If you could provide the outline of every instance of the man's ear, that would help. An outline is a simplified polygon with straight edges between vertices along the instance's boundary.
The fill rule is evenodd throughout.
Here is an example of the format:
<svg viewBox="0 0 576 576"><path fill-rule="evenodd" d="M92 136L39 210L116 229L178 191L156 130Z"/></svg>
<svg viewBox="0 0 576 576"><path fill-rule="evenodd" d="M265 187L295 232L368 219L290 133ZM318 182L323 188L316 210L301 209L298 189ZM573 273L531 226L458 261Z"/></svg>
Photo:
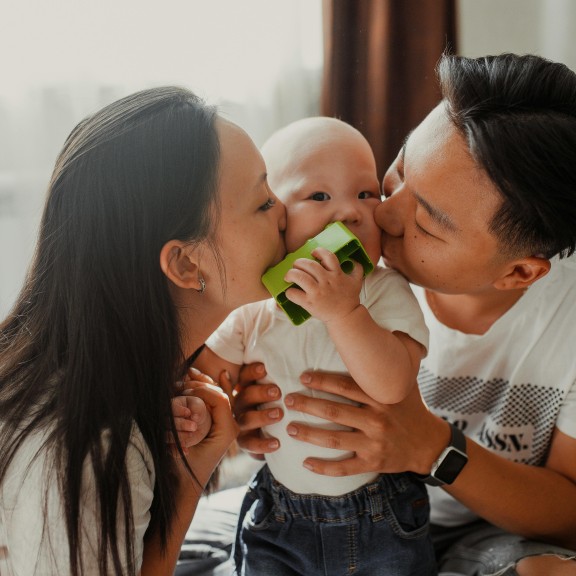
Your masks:
<svg viewBox="0 0 576 576"><path fill-rule="evenodd" d="M525 289L544 276L549 272L551 265L549 259L538 257L527 257L511 262L505 275L496 280L494 287L501 290L521 289Z"/></svg>
<svg viewBox="0 0 576 576"><path fill-rule="evenodd" d="M160 253L160 265L163 272L167 278L180 288L200 290L200 279L201 277L198 260L198 250L189 245L177 240L169 240L163 247Z"/></svg>

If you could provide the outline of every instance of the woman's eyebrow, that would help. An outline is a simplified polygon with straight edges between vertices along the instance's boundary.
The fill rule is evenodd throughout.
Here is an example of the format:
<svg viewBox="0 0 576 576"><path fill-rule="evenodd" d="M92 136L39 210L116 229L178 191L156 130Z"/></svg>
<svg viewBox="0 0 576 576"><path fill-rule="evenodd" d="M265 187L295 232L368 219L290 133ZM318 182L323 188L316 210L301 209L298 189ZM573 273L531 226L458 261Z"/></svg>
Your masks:
<svg viewBox="0 0 576 576"><path fill-rule="evenodd" d="M254 187L254 189L257 189L262 186L262 185L267 183L268 174L267 172L263 172L259 177Z"/></svg>

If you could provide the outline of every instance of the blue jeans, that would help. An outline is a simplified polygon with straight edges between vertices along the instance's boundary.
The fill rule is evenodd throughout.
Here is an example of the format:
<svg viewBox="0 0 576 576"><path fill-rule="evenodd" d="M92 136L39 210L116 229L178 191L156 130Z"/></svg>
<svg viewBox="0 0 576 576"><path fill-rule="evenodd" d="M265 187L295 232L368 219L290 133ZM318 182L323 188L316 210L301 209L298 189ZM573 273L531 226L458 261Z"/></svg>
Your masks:
<svg viewBox="0 0 576 576"><path fill-rule="evenodd" d="M511 534L482 520L478 520L467 525L449 528L437 526L431 526L432 538L435 544L440 561L440 575L451 576L513 576L517 575L515 568L517 561L530 556L554 555L564 558L576 558L576 552L557 546L529 540L517 535Z"/></svg>
<svg viewBox="0 0 576 576"><path fill-rule="evenodd" d="M434 551L429 534L429 503L425 486L407 474L381 475L374 483L368 484L351 493L337 497L293 493L275 480L265 465L251 481L241 509L233 554L237 576L338 576L342 575L369 576L387 575L394 576L432 576L437 574Z"/></svg>

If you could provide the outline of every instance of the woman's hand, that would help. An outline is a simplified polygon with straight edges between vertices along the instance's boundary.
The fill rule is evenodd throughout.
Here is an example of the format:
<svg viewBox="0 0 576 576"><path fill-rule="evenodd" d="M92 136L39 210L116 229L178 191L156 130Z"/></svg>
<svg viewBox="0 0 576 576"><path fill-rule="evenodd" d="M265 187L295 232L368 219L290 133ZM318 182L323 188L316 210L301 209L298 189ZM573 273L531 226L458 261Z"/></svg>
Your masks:
<svg viewBox="0 0 576 576"><path fill-rule="evenodd" d="M355 401L355 405L299 394L289 394L284 401L289 411L296 410L346 426L352 430L328 430L291 421L290 414L285 418L289 434L297 440L321 446L350 451L354 455L347 459L336 461L308 458L304 464L315 473L332 476L343 476L375 471L385 473L411 470L417 473L428 474L433 464L449 441L450 433L448 425L428 411L422 400L417 387L403 402L392 405L382 405L367 396L349 376L323 372L310 372L302 375L301 382L310 389L322 390ZM238 444L254 457L262 459L264 454L278 450L279 440L262 437L261 428L282 418L284 414L280 408L257 410L258 405L280 398L280 390L275 384L253 385L255 380L266 374L263 364L252 364L243 367L240 384L234 392L233 408L240 430Z"/></svg>
<svg viewBox="0 0 576 576"><path fill-rule="evenodd" d="M321 390L353 400L356 406L300 394L290 394L284 399L287 409L301 411L348 427L353 430L328 430L291 421L288 413L288 433L295 439L321 446L354 452L350 458L338 461L332 461L310 458L305 461L305 466L317 473L330 476L343 476L367 472L393 473L407 471L428 475L432 465L449 441L450 431L446 423L429 412L422 400L417 387L403 402L391 405L382 405L367 396L349 376L338 374L311 372L302 375L301 382L310 389Z"/></svg>
<svg viewBox="0 0 576 576"><path fill-rule="evenodd" d="M258 405L277 400L281 397L280 389L274 384L255 384L256 380L266 375L264 365L260 363L254 363L243 367L240 373L239 381L233 393L233 408L240 431L238 438L238 443L242 449L249 453L256 459L263 459L264 454L276 451L280 445L278 440L270 437L266 438L261 435L261 427L277 422L282 419L284 412L280 407L259 410Z"/></svg>
<svg viewBox="0 0 576 576"><path fill-rule="evenodd" d="M187 378L176 386L178 395L194 397L193 405L198 406L198 402L202 402L211 417L212 424L208 433L203 439L188 449L186 460L189 470L180 456L173 459L175 471L179 480L177 489L175 493L176 509L168 535L168 542L162 542L156 530L147 535L144 546L143 559L140 575L172 574L177 561L184 537L196 510L199 501L214 471L238 433L238 429L234 420L227 394L211 382L210 378L195 371L189 371ZM159 469L156 474L168 472ZM182 402L175 403L181 407Z"/></svg>
<svg viewBox="0 0 576 576"><path fill-rule="evenodd" d="M233 417L228 396L220 387L214 384L210 378L191 369L189 373L190 378L185 381L179 394L184 398L188 396L201 400L207 408L211 417L212 423L208 433L203 440L188 448L186 458L189 466L203 489L207 485L208 481L216 467L238 434L238 427ZM182 464L181 469L182 474L190 475Z"/></svg>

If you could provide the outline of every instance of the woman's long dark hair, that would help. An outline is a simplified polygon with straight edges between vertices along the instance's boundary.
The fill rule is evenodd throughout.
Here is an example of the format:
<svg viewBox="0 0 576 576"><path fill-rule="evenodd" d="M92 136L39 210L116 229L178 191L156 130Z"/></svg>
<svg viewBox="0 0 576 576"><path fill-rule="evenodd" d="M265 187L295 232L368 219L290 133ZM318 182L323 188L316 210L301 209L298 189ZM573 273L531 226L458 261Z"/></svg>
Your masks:
<svg viewBox="0 0 576 576"><path fill-rule="evenodd" d="M158 261L161 248L169 239L212 242L216 209L219 148L215 124L216 111L187 90L171 87L144 90L112 104L81 122L70 134L58 158L49 188L34 259L14 308L0 327L0 482L25 439L35 431L45 429L51 433L45 449L51 451L64 501L72 574L82 574L79 521L81 515L82 469L86 460L93 468L100 508L99 573L123 573L121 558L127 557L129 573L135 575L130 487L126 476L125 455L135 422L151 451L157 475L149 530L158 530L164 544L175 509L175 475L169 473L173 464L164 441L166 422L170 421L171 388L183 365L178 317ZM117 515L125 519L124 534L117 534ZM126 542L126 550L118 550L118 540ZM102 444L103 432L110 440Z"/></svg>

